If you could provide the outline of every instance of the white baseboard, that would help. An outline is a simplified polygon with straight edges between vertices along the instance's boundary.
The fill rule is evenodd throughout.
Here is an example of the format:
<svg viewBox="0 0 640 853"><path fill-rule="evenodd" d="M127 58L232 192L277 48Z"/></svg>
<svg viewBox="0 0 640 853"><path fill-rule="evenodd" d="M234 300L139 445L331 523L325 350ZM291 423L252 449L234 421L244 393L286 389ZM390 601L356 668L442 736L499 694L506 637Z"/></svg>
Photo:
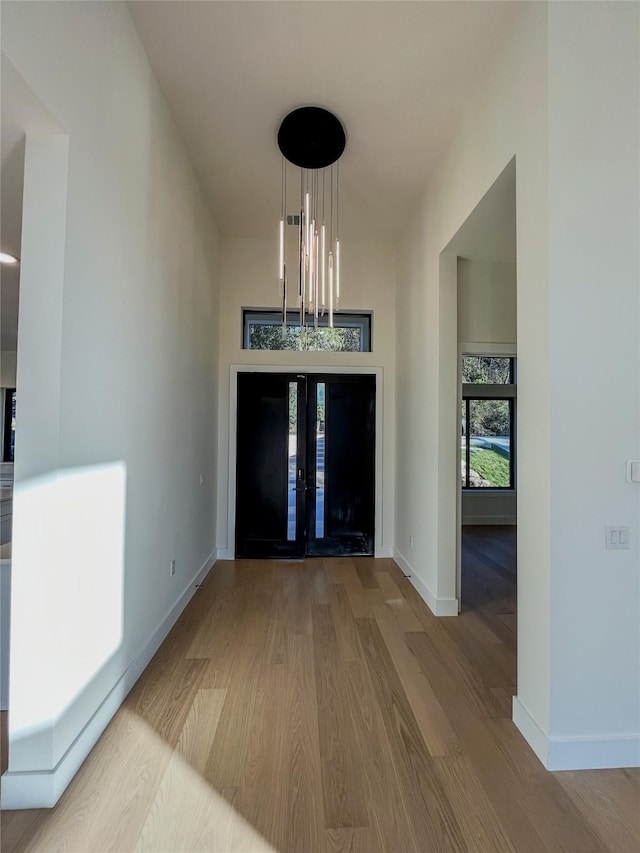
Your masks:
<svg viewBox="0 0 640 853"><path fill-rule="evenodd" d="M216 553L216 560L231 560L235 559L235 555L233 551L227 547L222 548L217 548Z"/></svg>
<svg viewBox="0 0 640 853"><path fill-rule="evenodd" d="M392 556L394 560L398 565L401 569L403 573L406 577L411 578L413 571L409 564L396 548L394 548Z"/></svg>
<svg viewBox="0 0 640 853"><path fill-rule="evenodd" d="M393 558L403 571L435 616L457 616L459 611L459 604L457 598L438 598L420 578L416 574L404 556L395 548L393 548Z"/></svg>
<svg viewBox="0 0 640 853"><path fill-rule="evenodd" d="M584 737L549 737L517 696L513 697L513 722L547 770L553 771L640 767L640 734L618 735L599 735Z"/></svg>
<svg viewBox="0 0 640 853"><path fill-rule="evenodd" d="M517 696L514 696L512 702L512 718L514 723L543 765L547 768L548 754L548 737L536 720L528 711Z"/></svg>
<svg viewBox="0 0 640 853"><path fill-rule="evenodd" d="M394 558L394 550L393 546L389 546L381 545L375 552L375 558Z"/></svg>
<svg viewBox="0 0 640 853"><path fill-rule="evenodd" d="M4 810L39 808L50 808L54 806L150 661L196 591L196 584L202 583L215 561L212 553L185 588L176 602L165 615L143 649L114 686L53 770L6 773L0 778L0 807Z"/></svg>

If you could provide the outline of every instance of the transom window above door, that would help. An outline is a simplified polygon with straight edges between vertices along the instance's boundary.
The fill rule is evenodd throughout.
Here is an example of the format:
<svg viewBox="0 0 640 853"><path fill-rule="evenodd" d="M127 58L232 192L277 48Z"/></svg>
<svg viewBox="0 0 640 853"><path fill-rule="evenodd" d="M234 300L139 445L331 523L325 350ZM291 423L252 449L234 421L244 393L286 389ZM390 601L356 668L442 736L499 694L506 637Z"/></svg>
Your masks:
<svg viewBox="0 0 640 853"><path fill-rule="evenodd" d="M250 309L243 309L243 348L258 350L280 350L334 352L371 352L371 313L334 312L334 326L330 329L327 315L318 318L318 326L310 325L305 328L300 327L300 316L298 311L287 311L287 326L283 328L282 315L279 311Z"/></svg>

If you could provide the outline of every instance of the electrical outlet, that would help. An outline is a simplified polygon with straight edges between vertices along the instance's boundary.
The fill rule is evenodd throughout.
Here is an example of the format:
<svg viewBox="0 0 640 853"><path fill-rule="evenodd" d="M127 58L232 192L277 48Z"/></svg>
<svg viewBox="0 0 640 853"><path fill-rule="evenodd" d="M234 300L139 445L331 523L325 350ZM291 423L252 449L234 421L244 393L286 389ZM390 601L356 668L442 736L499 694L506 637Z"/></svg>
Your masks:
<svg viewBox="0 0 640 853"><path fill-rule="evenodd" d="M202 487L205 482L205 475L202 473L200 473L199 482Z"/></svg>
<svg viewBox="0 0 640 853"><path fill-rule="evenodd" d="M171 577L175 576L176 570L176 560L172 559L170 563L170 575Z"/></svg>
<svg viewBox="0 0 640 853"><path fill-rule="evenodd" d="M414 538L413 536L409 536L409 545L410 549L413 549L414 545Z"/></svg>
<svg viewBox="0 0 640 853"><path fill-rule="evenodd" d="M629 528L626 526L605 526L606 540L606 549L629 549Z"/></svg>

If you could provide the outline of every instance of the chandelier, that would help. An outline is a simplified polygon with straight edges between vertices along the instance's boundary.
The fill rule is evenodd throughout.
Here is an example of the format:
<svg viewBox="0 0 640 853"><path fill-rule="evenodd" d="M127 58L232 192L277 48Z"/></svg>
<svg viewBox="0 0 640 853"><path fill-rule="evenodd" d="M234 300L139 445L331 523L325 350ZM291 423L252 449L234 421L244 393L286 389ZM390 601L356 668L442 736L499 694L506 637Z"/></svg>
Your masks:
<svg viewBox="0 0 640 853"><path fill-rule="evenodd" d="M297 304L300 314L300 326L304 329L310 322L317 328L319 318L328 313L328 326L334 328L334 311L339 310L340 294L339 185L339 160L345 148L346 138L342 124L336 116L323 108L307 106L291 111L281 123L277 139L282 158L281 193L281 214L279 230L279 257L278 272L283 315L283 331L286 331L288 290L290 281L289 270L292 270L291 282L297 285ZM287 226L297 227L298 245L295 259L289 264L287 254ZM287 214L288 194L295 197L295 214ZM291 180L289 163L299 169Z"/></svg>

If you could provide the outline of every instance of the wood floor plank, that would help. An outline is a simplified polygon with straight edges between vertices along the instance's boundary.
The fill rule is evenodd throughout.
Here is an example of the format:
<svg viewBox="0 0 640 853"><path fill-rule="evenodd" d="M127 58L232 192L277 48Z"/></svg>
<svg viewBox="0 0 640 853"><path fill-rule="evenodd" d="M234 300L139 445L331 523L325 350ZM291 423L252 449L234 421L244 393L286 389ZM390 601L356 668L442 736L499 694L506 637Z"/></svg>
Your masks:
<svg viewBox="0 0 640 853"><path fill-rule="evenodd" d="M268 622L264 651L264 663L267 665L277 665L287 663L289 654L288 649L288 632L285 620L280 618L281 612L279 608L271 617Z"/></svg>
<svg viewBox="0 0 640 853"><path fill-rule="evenodd" d="M203 773L215 735L227 694L226 689L201 689L197 693L178 740L176 747L176 753L199 773Z"/></svg>
<svg viewBox="0 0 640 853"><path fill-rule="evenodd" d="M455 642L455 646L462 651L474 670L479 676L486 688L497 687L513 688L515 694L515 670L504 663L501 653L502 644L500 642L494 643L487 643L479 642L476 636L470 633L457 617L450 617L442 620L448 634Z"/></svg>
<svg viewBox="0 0 640 853"><path fill-rule="evenodd" d="M289 665L267 665L260 668L258 675L258 683L248 729L246 734L247 746L239 795L239 810L250 825L276 850L284 849L288 830L287 810L290 779L287 772L291 745L288 714L283 713L283 709L290 708L291 679Z"/></svg>
<svg viewBox="0 0 640 853"><path fill-rule="evenodd" d="M337 567L332 570L332 582L344 584L351 611L355 619L372 617L372 608L382 603L383 599L383 593L378 587L365 589L362 585L360 578L356 569L354 560L343 557L338 563ZM332 565L334 561L326 561L326 565Z"/></svg>
<svg viewBox="0 0 640 853"><path fill-rule="evenodd" d="M376 575L379 585L383 592L385 605L393 612L394 617L403 631L421 631L423 627L413 611L409 606L397 585L390 575L386 572L377 572Z"/></svg>
<svg viewBox="0 0 640 853"><path fill-rule="evenodd" d="M500 638L496 635L476 611L472 610L468 610L461 614L457 619L466 631L472 635L478 643L485 644L497 644L501 642Z"/></svg>
<svg viewBox="0 0 640 853"><path fill-rule="evenodd" d="M312 853L323 849L325 841L325 821L322 791L322 778L318 718L314 669L313 642L311 636L293 635L291 642L291 657L290 661L291 687L289 697L289 729L290 733L287 802L287 819L285 849L302 853Z"/></svg>
<svg viewBox="0 0 640 853"><path fill-rule="evenodd" d="M32 837L41 829L42 820L38 810L28 809L30 810L3 811L0 817L0 849L13 851L30 849Z"/></svg>
<svg viewBox="0 0 640 853"><path fill-rule="evenodd" d="M371 853L376 849L373 840L371 830L367 827L332 829L326 830L327 847L328 853Z"/></svg>
<svg viewBox="0 0 640 853"><path fill-rule="evenodd" d="M326 828L359 827L368 825L368 815L365 800L365 781L357 771L358 761L356 736L346 703L346 692L340 667L337 641L329 605L312 605L314 652L314 667L318 710L319 734L325 821Z"/></svg>
<svg viewBox="0 0 640 853"><path fill-rule="evenodd" d="M353 564L363 589L379 589L378 580L374 572L375 562L374 558L360 557L353 560Z"/></svg>
<svg viewBox="0 0 640 853"><path fill-rule="evenodd" d="M186 658L204 659L209 658L215 653L222 649L224 651L227 646L227 635L231 632L239 617L244 599L240 591L235 589L213 600L209 607L207 612L200 620L200 628L194 637L186 653Z"/></svg>
<svg viewBox="0 0 640 853"><path fill-rule="evenodd" d="M340 657L345 661L354 661L360 659L361 654L356 624L350 606L344 584L331 584L330 595L331 612L334 624Z"/></svg>
<svg viewBox="0 0 640 853"><path fill-rule="evenodd" d="M207 632L205 645L190 649L190 654L196 651L208 662L206 670L202 678L201 687L208 689L224 689L228 688L233 677L237 653L242 644L242 631L245 624L245 615L250 597L246 588L237 590L230 596L226 596L229 600L229 606L219 616L218 624Z"/></svg>
<svg viewBox="0 0 640 853"><path fill-rule="evenodd" d="M152 727L166 744L173 747L176 743L201 683L207 666L206 660L182 660L174 663L161 677L148 680L142 677L127 699L126 705Z"/></svg>
<svg viewBox="0 0 640 853"><path fill-rule="evenodd" d="M330 604L330 584L325 565L325 560L307 560L309 577L305 580L305 584L310 590L312 604ZM311 632L311 626L309 632Z"/></svg>
<svg viewBox="0 0 640 853"><path fill-rule="evenodd" d="M326 577L329 583L344 583L346 577L351 576L354 571L352 560L347 557L338 557L323 560Z"/></svg>
<svg viewBox="0 0 640 853"><path fill-rule="evenodd" d="M513 697L513 690L500 687L489 687L489 693L492 701L498 718L508 719L512 719Z"/></svg>
<svg viewBox="0 0 640 853"><path fill-rule="evenodd" d="M461 752L460 743L429 682L415 657L407 645L402 632L387 608L374 608L375 619L394 666L397 672L429 753L433 756L455 755Z"/></svg>

